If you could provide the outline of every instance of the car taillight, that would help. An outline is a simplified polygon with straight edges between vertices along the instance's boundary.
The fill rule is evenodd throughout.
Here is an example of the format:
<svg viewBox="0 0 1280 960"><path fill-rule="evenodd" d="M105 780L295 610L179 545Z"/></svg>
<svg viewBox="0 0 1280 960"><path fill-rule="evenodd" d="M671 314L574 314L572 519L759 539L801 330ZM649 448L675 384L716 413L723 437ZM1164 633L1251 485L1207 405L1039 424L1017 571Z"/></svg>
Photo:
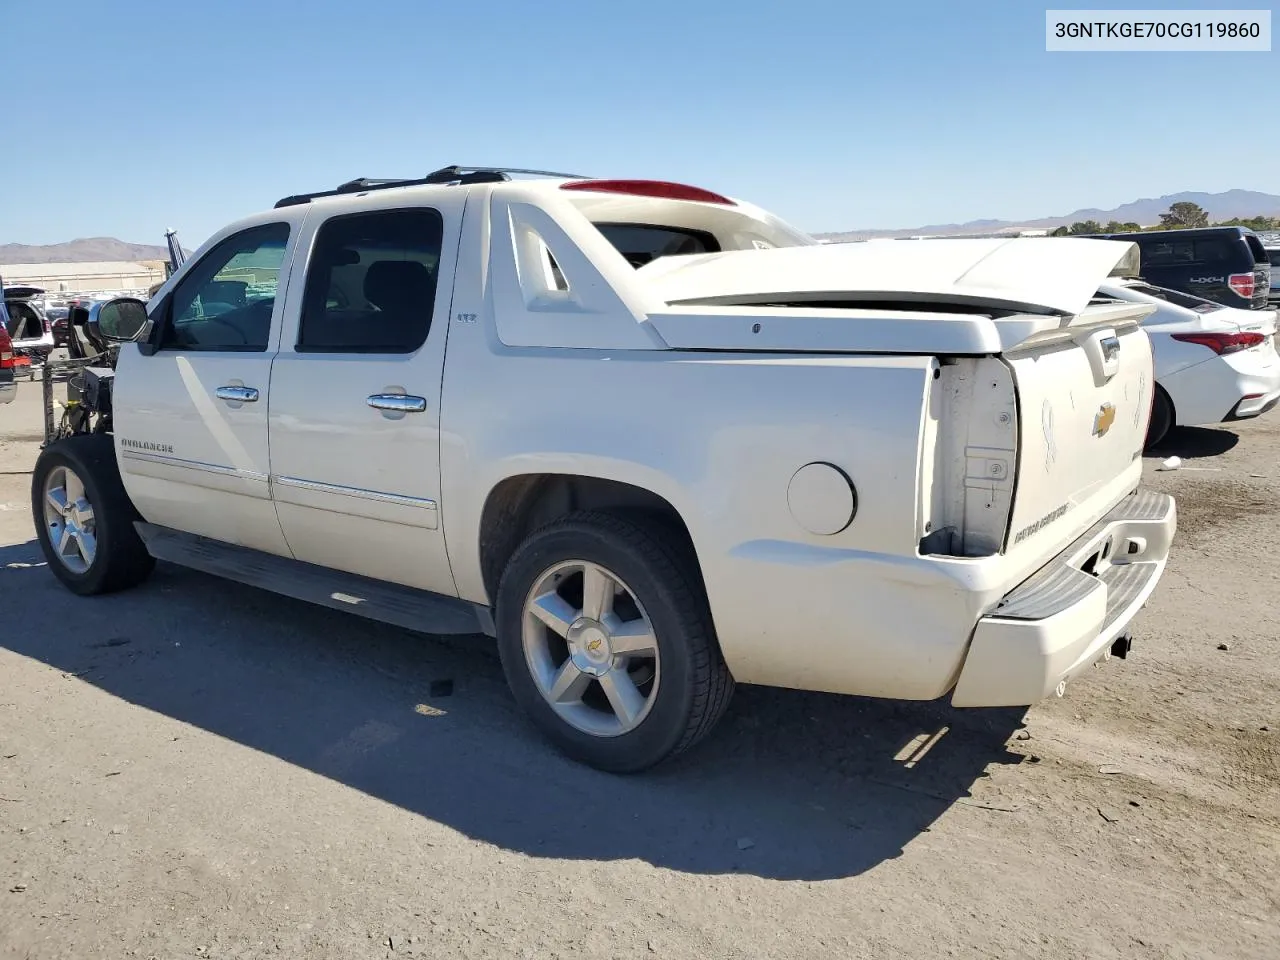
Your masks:
<svg viewBox="0 0 1280 960"><path fill-rule="evenodd" d="M1254 296L1256 279L1254 273L1250 272L1229 275L1228 280L1229 287L1237 294L1246 299L1250 299Z"/></svg>
<svg viewBox="0 0 1280 960"><path fill-rule="evenodd" d="M0 324L0 369L11 369L15 367L16 363L12 347L12 341L8 333L3 324Z"/></svg>
<svg viewBox="0 0 1280 960"><path fill-rule="evenodd" d="M1265 334L1249 332L1251 333L1198 333L1172 334L1173 339L1183 342L1192 343L1207 347L1220 355L1229 354L1261 345L1266 339Z"/></svg>
<svg viewBox="0 0 1280 960"><path fill-rule="evenodd" d="M666 181L646 180L585 180L567 182L560 189L575 191L604 192L656 198L700 202L734 206L735 202L729 198L701 188Z"/></svg>

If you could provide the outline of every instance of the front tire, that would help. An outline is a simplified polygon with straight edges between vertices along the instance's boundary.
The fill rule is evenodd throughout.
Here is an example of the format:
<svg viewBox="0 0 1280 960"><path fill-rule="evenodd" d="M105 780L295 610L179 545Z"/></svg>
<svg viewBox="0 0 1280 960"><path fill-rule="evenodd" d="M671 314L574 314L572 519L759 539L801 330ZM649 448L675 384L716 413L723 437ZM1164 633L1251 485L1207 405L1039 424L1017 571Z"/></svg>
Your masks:
<svg viewBox="0 0 1280 960"><path fill-rule="evenodd" d="M32 509L39 542L51 572L72 592L86 596L126 589L145 581L155 564L133 525L140 518L125 492L116 463L112 436L104 434L74 436L49 444L37 459L32 478Z"/></svg>
<svg viewBox="0 0 1280 960"><path fill-rule="evenodd" d="M609 514L583 512L558 520L530 535L515 552L501 578L497 599L498 644L505 675L516 700L542 733L565 755L603 771L622 773L642 771L689 748L707 734L724 713L735 684L720 653L700 577L692 560L664 527Z"/></svg>

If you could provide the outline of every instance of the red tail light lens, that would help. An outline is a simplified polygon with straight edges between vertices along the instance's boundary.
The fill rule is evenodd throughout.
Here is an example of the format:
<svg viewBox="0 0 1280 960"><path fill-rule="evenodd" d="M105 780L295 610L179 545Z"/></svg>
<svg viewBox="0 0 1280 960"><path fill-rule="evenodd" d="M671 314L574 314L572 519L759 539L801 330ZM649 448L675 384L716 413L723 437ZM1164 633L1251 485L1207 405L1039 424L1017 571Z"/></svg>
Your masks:
<svg viewBox="0 0 1280 960"><path fill-rule="evenodd" d="M1251 333L1200 333L1172 334L1173 339L1183 342L1192 343L1207 347L1220 355L1229 354L1261 345L1266 339L1265 334L1249 332Z"/></svg>
<svg viewBox="0 0 1280 960"><path fill-rule="evenodd" d="M666 199L699 202L735 206L735 202L727 197L696 187L666 181L646 180L586 180L569 182L562 185L561 189L573 191L603 192Z"/></svg>
<svg viewBox="0 0 1280 960"><path fill-rule="evenodd" d="M12 341L3 323L0 323L0 369L10 369L14 368L16 364L14 354L12 348Z"/></svg>
<svg viewBox="0 0 1280 960"><path fill-rule="evenodd" d="M1251 299L1254 295L1256 283L1256 279L1254 274L1252 272L1228 275L1228 283L1231 289L1240 296L1246 299Z"/></svg>

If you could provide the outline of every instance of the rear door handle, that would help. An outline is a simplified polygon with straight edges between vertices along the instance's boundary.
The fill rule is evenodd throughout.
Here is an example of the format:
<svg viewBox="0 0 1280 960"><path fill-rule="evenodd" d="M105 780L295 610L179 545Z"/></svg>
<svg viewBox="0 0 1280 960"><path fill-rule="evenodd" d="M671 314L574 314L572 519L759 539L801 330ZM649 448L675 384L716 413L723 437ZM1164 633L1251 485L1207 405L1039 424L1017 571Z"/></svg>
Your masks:
<svg viewBox="0 0 1280 960"><path fill-rule="evenodd" d="M251 387L226 385L216 388L215 395L218 399L236 402L256 402L259 397L259 390Z"/></svg>
<svg viewBox="0 0 1280 960"><path fill-rule="evenodd" d="M426 411L427 402L425 398L418 396L399 394L375 394L369 396L366 401L369 407L376 409L404 413L414 413Z"/></svg>

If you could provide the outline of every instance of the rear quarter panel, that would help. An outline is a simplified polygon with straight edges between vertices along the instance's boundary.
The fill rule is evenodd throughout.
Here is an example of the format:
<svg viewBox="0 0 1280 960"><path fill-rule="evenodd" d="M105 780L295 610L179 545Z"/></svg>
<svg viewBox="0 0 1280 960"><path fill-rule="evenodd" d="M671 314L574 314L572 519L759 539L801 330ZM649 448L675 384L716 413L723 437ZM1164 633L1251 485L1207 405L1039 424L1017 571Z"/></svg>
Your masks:
<svg viewBox="0 0 1280 960"><path fill-rule="evenodd" d="M643 487L671 502L691 532L724 656L738 681L841 692L924 698L939 695L957 670L975 618L973 597L917 559L920 443L934 362L932 358L693 354L656 351L597 351L503 347L478 324L453 324L442 397L442 526L460 595L475 602L491 602L483 580L478 532L488 494L507 478L531 473L574 474L604 478ZM815 461L834 463L852 479L858 498L856 516L846 529L832 536L811 535L791 517L787 487L798 468Z"/></svg>

